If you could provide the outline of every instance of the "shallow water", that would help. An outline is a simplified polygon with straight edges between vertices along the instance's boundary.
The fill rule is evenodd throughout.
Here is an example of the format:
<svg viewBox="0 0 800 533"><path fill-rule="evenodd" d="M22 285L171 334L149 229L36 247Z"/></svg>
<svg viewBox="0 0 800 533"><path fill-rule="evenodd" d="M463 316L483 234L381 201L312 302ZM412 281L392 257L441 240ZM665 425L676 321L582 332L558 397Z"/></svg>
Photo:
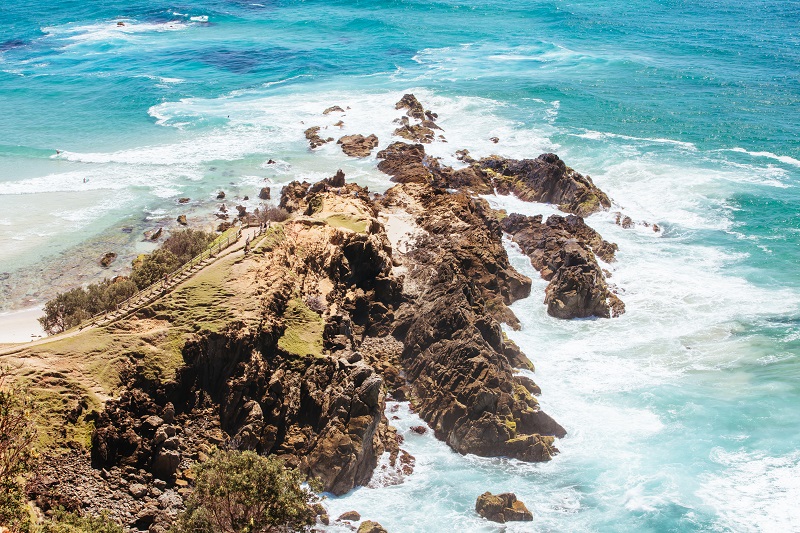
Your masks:
<svg viewBox="0 0 800 533"><path fill-rule="evenodd" d="M513 264L535 280L533 296L513 306L524 328L508 332L536 364L542 404L569 432L555 461L540 465L458 456L430 436L407 435L417 420L402 407L399 422L419 467L402 485L358 491L329 501L333 515L352 508L396 531L501 530L472 514L475 497L486 490L516 492L536 514L533 525L508 525L510 531L799 531L800 426L795 413L800 397L800 277L796 275L800 251L800 5L796 2L686 2L488 1L211 1L164 3L154 0L94 3L33 1L0 4L0 311L38 306L55 290L125 272L131 258L147 248L142 232L161 226L171 228L180 213L196 224L210 224L218 190L226 190L228 207L241 203L256 208L259 188L270 185L275 199L282 185L294 179L318 180L342 168L348 177L381 192L391 185L370 159L347 159L333 143L310 153L302 132L310 125L326 126L329 136L376 133L382 147L390 143L395 102L408 91L437 113L447 141L433 144L428 151L453 164L455 149L466 148L473 154L531 157L550 150L595 181L616 202L611 212L594 215L587 222L620 247L611 277L628 310L617 320L558 321L547 316L542 301L545 284L509 242ZM493 197L496 206L529 214L553 212L550 207ZM642 226L626 231L613 223L615 210L663 228L660 234ZM121 255L109 271L96 264L111 249ZM350 106L344 116L320 114L330 105Z"/></svg>

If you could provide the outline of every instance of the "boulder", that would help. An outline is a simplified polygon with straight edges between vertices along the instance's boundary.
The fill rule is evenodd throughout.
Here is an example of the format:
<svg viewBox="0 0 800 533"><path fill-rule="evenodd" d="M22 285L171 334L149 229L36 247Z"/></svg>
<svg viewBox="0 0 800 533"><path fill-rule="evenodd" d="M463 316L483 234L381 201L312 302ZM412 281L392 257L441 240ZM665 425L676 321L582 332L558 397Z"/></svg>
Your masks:
<svg viewBox="0 0 800 533"><path fill-rule="evenodd" d="M105 254L104 255L100 261L100 265L103 267L109 267L112 262L117 258L117 254L113 252L109 252Z"/></svg>
<svg viewBox="0 0 800 533"><path fill-rule="evenodd" d="M161 449L155 457L152 467L153 475L165 480L170 479L176 472L181 460L181 456L180 451L168 449Z"/></svg>
<svg viewBox="0 0 800 533"><path fill-rule="evenodd" d="M387 533L387 530L377 522L367 520L361 523L356 533Z"/></svg>
<svg viewBox="0 0 800 533"><path fill-rule="evenodd" d="M343 113L346 111L337 105L334 105L324 110L322 113L326 115L333 112L338 112Z"/></svg>
<svg viewBox="0 0 800 533"><path fill-rule="evenodd" d="M219 191L216 197L216 199L220 200L225 198L225 196L226 196L224 191Z"/></svg>
<svg viewBox="0 0 800 533"><path fill-rule="evenodd" d="M368 157L373 149L378 145L378 138L373 134L366 137L359 134L340 137L336 144L340 144L344 153L349 156L354 157Z"/></svg>
<svg viewBox="0 0 800 533"><path fill-rule="evenodd" d="M179 224L184 226L188 225L187 219L186 215L179 215L177 218L178 225Z"/></svg>
<svg viewBox="0 0 800 533"><path fill-rule="evenodd" d="M268 187L262 187L259 193L259 198L263 200L269 200L271 197L271 189Z"/></svg>
<svg viewBox="0 0 800 533"><path fill-rule="evenodd" d="M488 520L501 523L512 521L533 521L533 515L521 501L517 500L516 495L512 493L506 493L494 495L489 492L485 492L477 498L475 510L480 516Z"/></svg>
<svg viewBox="0 0 800 533"><path fill-rule="evenodd" d="M191 199L187 197L183 197L178 199L178 203L183 204L188 203L190 200Z"/></svg>
<svg viewBox="0 0 800 533"><path fill-rule="evenodd" d="M164 228L159 228L150 236L150 240L153 241L157 240L162 235L163 229Z"/></svg>
<svg viewBox="0 0 800 533"><path fill-rule="evenodd" d="M352 510L344 513L339 516L337 520L344 521L361 521L361 516L356 510Z"/></svg>

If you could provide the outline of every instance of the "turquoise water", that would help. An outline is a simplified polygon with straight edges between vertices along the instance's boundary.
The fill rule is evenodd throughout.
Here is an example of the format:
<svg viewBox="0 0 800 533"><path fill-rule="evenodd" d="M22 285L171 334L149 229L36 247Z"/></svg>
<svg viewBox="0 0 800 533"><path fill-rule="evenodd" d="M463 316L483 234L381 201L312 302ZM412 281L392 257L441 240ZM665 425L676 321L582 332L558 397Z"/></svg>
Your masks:
<svg viewBox="0 0 800 533"><path fill-rule="evenodd" d="M458 456L431 438L407 432L415 417L402 409L399 424L418 463L417 472L400 485L361 489L328 503L335 512L353 508L397 531L497 531L502 528L475 519L470 508L483 490L514 490L537 515L532 525L511 525L509 531L800 531L800 418L800 275L800 1L531 1L527 2L313 1L82 2L34 0L0 4L0 311L36 305L53 289L109 275L95 264L105 250L121 253L111 272L124 272L127 260L143 249L142 231L172 224L178 213L204 224L221 188L238 204L268 183L275 194L290 179L319 179L342 167L350 178L381 191L390 185L374 168L375 159L350 160L330 144L311 154L301 132L310 125L330 126L340 118L320 114L331 105L349 106L342 133L377 133L382 147L390 142L395 100L410 90L438 114L448 142L432 144L430 151L450 163L457 148L521 158L555 150L574 168L589 174L633 220L660 224L664 232L617 227L610 212L592 216L588 222L620 246L618 262L609 267L629 311L619 320L562 322L547 317L541 304L545 283L536 281L533 296L514 305L524 329L509 333L535 361L542 405L570 431L556 460L542 466ZM549 212L549 207L491 198L492 203L522 212ZM517 268L535 277L525 258L508 244Z"/></svg>

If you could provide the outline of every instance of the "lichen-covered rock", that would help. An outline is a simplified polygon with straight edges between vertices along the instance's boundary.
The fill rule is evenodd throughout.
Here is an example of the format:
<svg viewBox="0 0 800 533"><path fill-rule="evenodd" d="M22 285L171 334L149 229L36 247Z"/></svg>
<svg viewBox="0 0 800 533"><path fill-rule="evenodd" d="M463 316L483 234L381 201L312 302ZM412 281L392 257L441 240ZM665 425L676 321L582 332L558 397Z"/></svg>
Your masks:
<svg viewBox="0 0 800 533"><path fill-rule="evenodd" d="M356 533L387 533L387 531L380 523L368 520L361 523Z"/></svg>
<svg viewBox="0 0 800 533"><path fill-rule="evenodd" d="M187 219L186 215L179 215L177 218L178 225L179 224L184 226L188 225Z"/></svg>

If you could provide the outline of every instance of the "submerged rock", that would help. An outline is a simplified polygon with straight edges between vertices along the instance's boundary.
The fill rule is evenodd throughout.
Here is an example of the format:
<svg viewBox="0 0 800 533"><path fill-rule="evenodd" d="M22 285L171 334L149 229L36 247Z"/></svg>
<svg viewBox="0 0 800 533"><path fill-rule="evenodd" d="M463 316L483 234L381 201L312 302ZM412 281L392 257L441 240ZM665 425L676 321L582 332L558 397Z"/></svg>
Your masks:
<svg viewBox="0 0 800 533"><path fill-rule="evenodd" d="M113 252L109 252L105 254L104 255L100 261L100 265L104 267L109 267L112 262L117 258L117 254Z"/></svg>

